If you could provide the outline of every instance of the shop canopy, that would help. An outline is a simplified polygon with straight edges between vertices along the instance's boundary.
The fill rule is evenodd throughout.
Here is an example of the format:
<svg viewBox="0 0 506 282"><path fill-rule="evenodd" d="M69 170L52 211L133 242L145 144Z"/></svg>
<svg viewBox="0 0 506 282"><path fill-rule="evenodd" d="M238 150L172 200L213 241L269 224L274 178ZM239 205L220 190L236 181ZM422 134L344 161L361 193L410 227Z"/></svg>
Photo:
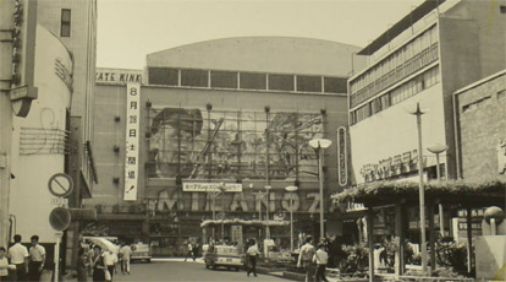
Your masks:
<svg viewBox="0 0 506 282"><path fill-rule="evenodd" d="M463 207L482 207L495 204L501 206L504 202L506 190L506 181L498 179L485 179L477 181L461 180L435 181L424 182L425 197L428 201L432 201L457 205ZM361 203L367 206L376 206L392 204L401 201L409 203L418 201L419 193L419 186L418 182L381 181L362 185L352 188L346 189L342 192L332 195L332 199L335 204L341 204L349 202Z"/></svg>
<svg viewBox="0 0 506 282"><path fill-rule="evenodd" d="M226 219L222 220L205 220L200 224L201 228L204 228L209 226L218 225L234 225L255 226L285 226L289 224L289 222L288 221L280 220L253 220L233 219Z"/></svg>

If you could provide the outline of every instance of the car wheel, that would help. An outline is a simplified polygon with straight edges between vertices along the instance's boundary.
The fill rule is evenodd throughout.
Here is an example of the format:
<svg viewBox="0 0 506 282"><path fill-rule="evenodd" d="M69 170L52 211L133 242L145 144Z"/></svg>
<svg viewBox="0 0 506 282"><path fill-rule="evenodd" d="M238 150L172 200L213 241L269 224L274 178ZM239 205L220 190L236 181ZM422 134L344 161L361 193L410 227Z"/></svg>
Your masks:
<svg viewBox="0 0 506 282"><path fill-rule="evenodd" d="M210 268L208 264L206 263L205 265L206 269L209 269Z"/></svg>
<svg viewBox="0 0 506 282"><path fill-rule="evenodd" d="M147 263L151 263L151 259L147 259L146 261Z"/></svg>
<svg viewBox="0 0 506 282"><path fill-rule="evenodd" d="M214 270L218 269L217 268L217 267L214 263L212 266L213 271Z"/></svg>
<svg viewBox="0 0 506 282"><path fill-rule="evenodd" d="M239 271L239 267L236 267L235 270L237 273Z"/></svg>

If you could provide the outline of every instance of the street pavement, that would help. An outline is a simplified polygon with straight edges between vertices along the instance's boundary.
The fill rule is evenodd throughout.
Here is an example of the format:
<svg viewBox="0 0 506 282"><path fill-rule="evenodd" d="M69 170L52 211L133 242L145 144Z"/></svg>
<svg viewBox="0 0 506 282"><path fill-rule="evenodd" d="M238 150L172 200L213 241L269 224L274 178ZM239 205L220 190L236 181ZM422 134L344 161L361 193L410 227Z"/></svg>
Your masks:
<svg viewBox="0 0 506 282"><path fill-rule="evenodd" d="M290 281L283 279L258 273L258 277L246 277L246 272L242 270L238 272L234 271L229 271L225 269L211 270L206 269L201 259L199 259L195 262L191 261L186 262L182 259L155 259L150 263L136 263L132 264L132 271L130 275L124 275L120 273L115 274L113 281L117 282L130 281L140 282L157 281L161 281L188 282L193 281L197 282L204 281L230 282L243 281L260 281L273 282Z"/></svg>

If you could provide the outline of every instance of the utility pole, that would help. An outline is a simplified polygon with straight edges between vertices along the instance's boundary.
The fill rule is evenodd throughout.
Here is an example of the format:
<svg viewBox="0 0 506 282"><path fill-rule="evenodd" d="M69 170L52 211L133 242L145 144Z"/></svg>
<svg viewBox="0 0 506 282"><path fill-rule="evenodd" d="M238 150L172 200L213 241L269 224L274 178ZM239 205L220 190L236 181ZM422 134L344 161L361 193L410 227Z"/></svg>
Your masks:
<svg viewBox="0 0 506 282"><path fill-rule="evenodd" d="M12 124L12 111L9 93L10 94L12 74L12 43L0 41L0 245L7 246L9 239L9 212L11 169L11 160ZM14 26L13 11L14 13L14 1L0 1L0 40L11 40L11 31Z"/></svg>
<svg viewBox="0 0 506 282"><path fill-rule="evenodd" d="M427 270L427 248L426 244L425 221L425 199L423 178L424 166L423 162L422 139L422 123L421 116L425 113L420 109L420 105L418 102L416 110L417 111L410 113L416 116L418 136L418 162L419 184L419 202L420 224L421 246L421 250L422 270L425 271Z"/></svg>

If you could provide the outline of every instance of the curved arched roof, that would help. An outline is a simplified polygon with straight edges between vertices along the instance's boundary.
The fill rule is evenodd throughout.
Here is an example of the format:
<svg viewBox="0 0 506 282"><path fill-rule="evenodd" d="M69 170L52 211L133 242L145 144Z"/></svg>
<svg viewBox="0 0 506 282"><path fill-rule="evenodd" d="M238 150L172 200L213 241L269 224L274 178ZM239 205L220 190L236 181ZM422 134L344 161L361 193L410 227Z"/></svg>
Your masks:
<svg viewBox="0 0 506 282"><path fill-rule="evenodd" d="M352 55L361 49L356 46L318 39L268 36L270 37L239 37L211 40L181 46L153 53L147 55L147 67L164 67L223 70L303 74L312 74L348 77L351 71Z"/></svg>

